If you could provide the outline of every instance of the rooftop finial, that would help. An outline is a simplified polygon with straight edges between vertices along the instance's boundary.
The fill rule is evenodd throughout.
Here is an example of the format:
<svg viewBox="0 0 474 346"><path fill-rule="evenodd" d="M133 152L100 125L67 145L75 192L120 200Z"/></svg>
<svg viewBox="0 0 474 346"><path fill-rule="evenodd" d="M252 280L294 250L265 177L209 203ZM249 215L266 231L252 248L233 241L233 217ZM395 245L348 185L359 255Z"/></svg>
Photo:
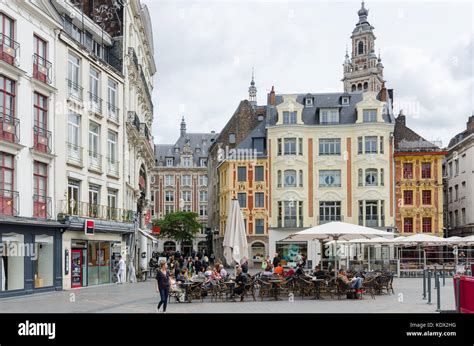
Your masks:
<svg viewBox="0 0 474 346"><path fill-rule="evenodd" d="M252 66L252 77L249 89L248 88L249 96L249 102L253 105L251 106L256 106L257 102L257 89L255 85L254 76L254 69Z"/></svg>
<svg viewBox="0 0 474 346"><path fill-rule="evenodd" d="M184 136L186 133L186 124L185 119L183 114L180 128L180 132L181 136Z"/></svg>
<svg viewBox="0 0 474 346"><path fill-rule="evenodd" d="M359 19L359 23L362 23L367 21L368 11L369 10L365 8L365 3L366 2L362 1L361 5L361 9L358 12Z"/></svg>

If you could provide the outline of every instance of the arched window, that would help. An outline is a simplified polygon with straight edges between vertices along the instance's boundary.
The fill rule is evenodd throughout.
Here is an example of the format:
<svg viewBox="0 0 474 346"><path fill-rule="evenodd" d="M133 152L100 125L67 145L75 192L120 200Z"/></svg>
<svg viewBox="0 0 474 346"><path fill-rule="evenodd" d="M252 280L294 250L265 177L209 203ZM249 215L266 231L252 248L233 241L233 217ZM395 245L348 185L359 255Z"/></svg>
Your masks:
<svg viewBox="0 0 474 346"><path fill-rule="evenodd" d="M357 86L357 90L360 91L362 90L362 85L360 82Z"/></svg>
<svg viewBox="0 0 474 346"><path fill-rule="evenodd" d="M285 170L284 173L284 186L287 187L296 187L296 170Z"/></svg>
<svg viewBox="0 0 474 346"><path fill-rule="evenodd" d="M364 45L362 41L359 41L358 44L358 54L360 55L364 53Z"/></svg>
<svg viewBox="0 0 474 346"><path fill-rule="evenodd" d="M365 180L366 186L376 186L378 185L377 180L378 182L378 174L377 169L366 169L365 176Z"/></svg>
<svg viewBox="0 0 474 346"><path fill-rule="evenodd" d="M356 91L356 86L354 83L351 88L351 91L354 92Z"/></svg>
<svg viewBox="0 0 474 346"><path fill-rule="evenodd" d="M265 248L265 244L261 242L253 242L251 246L251 251L250 255L252 260L255 260L260 261L265 259L266 253Z"/></svg>
<svg viewBox="0 0 474 346"><path fill-rule="evenodd" d="M163 243L164 250L165 252L170 251L175 251L176 249L176 244L172 241L167 241Z"/></svg>
<svg viewBox="0 0 474 346"><path fill-rule="evenodd" d="M364 85L364 91L368 90L368 82L365 82Z"/></svg>

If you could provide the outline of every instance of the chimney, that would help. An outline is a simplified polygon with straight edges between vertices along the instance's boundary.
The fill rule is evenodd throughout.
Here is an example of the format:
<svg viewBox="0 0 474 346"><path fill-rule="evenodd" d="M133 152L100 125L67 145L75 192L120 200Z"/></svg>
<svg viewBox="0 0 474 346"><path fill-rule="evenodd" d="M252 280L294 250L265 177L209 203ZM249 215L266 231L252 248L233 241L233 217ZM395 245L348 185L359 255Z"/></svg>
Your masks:
<svg viewBox="0 0 474 346"><path fill-rule="evenodd" d="M403 113L403 110L401 109L397 118L395 119L399 122L406 126L406 117Z"/></svg>
<svg viewBox="0 0 474 346"><path fill-rule="evenodd" d="M389 101L388 100L388 94L387 90L385 86L385 80L384 82L383 80L382 85L380 92L380 101L385 102Z"/></svg>
<svg viewBox="0 0 474 346"><path fill-rule="evenodd" d="M270 94L269 92L269 97L268 104L271 105L275 106L276 104L276 98L274 88L274 87L273 85Z"/></svg>
<svg viewBox="0 0 474 346"><path fill-rule="evenodd" d="M468 118L467 126L467 129L469 133L474 132L474 114L472 115Z"/></svg>

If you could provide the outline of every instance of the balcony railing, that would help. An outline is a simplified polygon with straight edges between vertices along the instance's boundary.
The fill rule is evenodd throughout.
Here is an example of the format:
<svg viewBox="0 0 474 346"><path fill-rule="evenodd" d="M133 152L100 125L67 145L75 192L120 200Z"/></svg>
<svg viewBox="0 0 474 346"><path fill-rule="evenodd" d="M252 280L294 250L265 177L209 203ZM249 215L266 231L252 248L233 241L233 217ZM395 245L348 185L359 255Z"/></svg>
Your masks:
<svg viewBox="0 0 474 346"><path fill-rule="evenodd" d="M33 78L34 78L44 83L51 84L52 81L51 77L52 63L50 62L44 58L36 54L33 54Z"/></svg>
<svg viewBox="0 0 474 346"><path fill-rule="evenodd" d="M107 174L109 174L115 176L119 176L119 161L116 160L108 157L107 160Z"/></svg>
<svg viewBox="0 0 474 346"><path fill-rule="evenodd" d="M137 114L133 111L129 111L128 114L127 118L127 122L134 126L138 132L140 132L141 126L140 120Z"/></svg>
<svg viewBox="0 0 474 346"><path fill-rule="evenodd" d="M67 158L67 162L73 164L82 166L83 162L83 148L75 144L67 142L68 154Z"/></svg>
<svg viewBox="0 0 474 346"><path fill-rule="evenodd" d="M52 151L52 132L41 127L35 125L33 128L34 145L34 149L38 151L50 154Z"/></svg>
<svg viewBox="0 0 474 346"><path fill-rule="evenodd" d="M102 99L98 96L94 94L89 91L89 100L90 104L89 105L89 109L94 112L100 114L102 113Z"/></svg>
<svg viewBox="0 0 474 346"><path fill-rule="evenodd" d="M11 65L18 66L19 62L20 44L8 36L4 34L0 33L0 59L6 62Z"/></svg>
<svg viewBox="0 0 474 346"><path fill-rule="evenodd" d="M121 122L120 121L119 112L120 114L120 109L112 104L111 103L107 103L108 107L108 118L117 123Z"/></svg>
<svg viewBox="0 0 474 346"><path fill-rule="evenodd" d="M319 216L318 219L318 224L322 224L335 221L343 221L343 216L341 215L326 215L324 216Z"/></svg>
<svg viewBox="0 0 474 346"><path fill-rule="evenodd" d="M99 171L102 171L102 155L94 151L88 151L89 161L89 168Z"/></svg>
<svg viewBox="0 0 474 346"><path fill-rule="evenodd" d="M149 141L151 138L150 130L149 129L146 123L141 123L140 126L140 135L145 138L145 139Z"/></svg>
<svg viewBox="0 0 474 346"><path fill-rule="evenodd" d="M379 225L379 221L378 223L379 216L377 215L374 215L370 216L366 216L365 225L368 227L378 227Z"/></svg>
<svg viewBox="0 0 474 346"><path fill-rule="evenodd" d="M20 142L20 120L17 118L7 114L0 112L0 139L11 142L16 143Z"/></svg>
<svg viewBox="0 0 474 346"><path fill-rule="evenodd" d="M144 86L144 89L146 93L147 97L149 101L152 113L153 113L153 104L150 91L148 87L148 84L145 77L141 64L139 64L137 56L134 48L133 47L129 47L128 51L131 56L132 60L134 63L137 70L139 71L140 77Z"/></svg>
<svg viewBox="0 0 474 346"><path fill-rule="evenodd" d="M82 102L83 98L83 88L78 84L71 80L67 79L68 91L68 98L70 98L80 102Z"/></svg>
<svg viewBox="0 0 474 346"><path fill-rule="evenodd" d="M35 194L33 197L34 213L34 217L44 219L51 219L52 217L52 201L51 197L47 197L43 195L39 195Z"/></svg>
<svg viewBox="0 0 474 346"><path fill-rule="evenodd" d="M19 212L19 192L10 190L0 189L0 215L17 216Z"/></svg>
<svg viewBox="0 0 474 346"><path fill-rule="evenodd" d="M74 200L63 200L59 202L61 207L61 212L68 215L105 220L109 220L123 222L134 222L134 212L131 210L129 210L101 205L93 204L85 202L81 202Z"/></svg>

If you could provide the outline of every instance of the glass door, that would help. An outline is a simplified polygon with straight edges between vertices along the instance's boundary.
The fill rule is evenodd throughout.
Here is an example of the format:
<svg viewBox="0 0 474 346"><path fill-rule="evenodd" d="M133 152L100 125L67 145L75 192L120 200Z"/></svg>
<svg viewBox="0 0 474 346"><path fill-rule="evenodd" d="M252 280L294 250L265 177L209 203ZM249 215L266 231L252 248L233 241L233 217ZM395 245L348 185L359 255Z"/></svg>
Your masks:
<svg viewBox="0 0 474 346"><path fill-rule="evenodd" d="M71 272L71 287L74 288L83 287L83 253L82 255L83 250L81 249L73 249L72 251L71 264L72 271Z"/></svg>

